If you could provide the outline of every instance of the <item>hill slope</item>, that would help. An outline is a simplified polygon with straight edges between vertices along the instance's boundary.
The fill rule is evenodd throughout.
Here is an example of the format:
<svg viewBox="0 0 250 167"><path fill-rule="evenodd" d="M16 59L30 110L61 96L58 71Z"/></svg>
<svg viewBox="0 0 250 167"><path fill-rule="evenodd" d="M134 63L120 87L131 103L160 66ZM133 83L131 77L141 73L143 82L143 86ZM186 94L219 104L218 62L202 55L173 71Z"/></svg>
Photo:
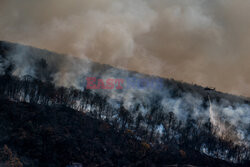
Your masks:
<svg viewBox="0 0 250 167"><path fill-rule="evenodd" d="M190 164L197 166L233 166L233 165L221 160L210 158L193 150L179 150L165 146L159 146L152 147L144 142L138 140L128 131L118 131L107 123L90 117L82 113L63 106L57 106L51 107L25 103L18 103L0 99L0 143L1 149L5 144L14 152L15 152L25 166L65 166L71 162L79 162L86 166L163 166L175 164L181 164L185 165Z"/></svg>
<svg viewBox="0 0 250 167"><path fill-rule="evenodd" d="M90 128L84 128L85 124L83 120L64 118L69 116L66 112L71 113L72 109L85 112L93 118L83 116L89 120L86 126L92 123L96 133L86 137L92 139L102 134L95 125L104 121L114 127L112 133L118 135L115 140L108 141L111 145L115 145L123 152L126 147L119 147L124 143L115 141L120 139L125 141L123 132L126 128L136 144L139 139L147 142L138 146L130 148L128 152L149 147L148 143L153 145L155 149L149 149L151 158L145 158L152 163L166 164L183 162L196 164L197 160L193 161L188 157L182 158L188 155L202 160L202 164L210 164L207 160L213 162L214 158L208 158L203 154L233 162L247 162L250 157L249 145L250 141L250 107L248 98L218 92L212 89L180 82L175 80L156 77L119 69L109 66L87 61L80 59L35 48L6 42L0 42L0 97L16 101L16 103L6 101L6 104L16 106L22 110L26 111L24 104L31 107L39 113L45 113L54 118L48 118L42 115L34 118L39 120L42 125L57 127L68 127L72 120L79 127L87 131ZM135 79L149 79L162 81L163 85L161 89L149 89L143 88L115 90L90 90L84 89L88 75L103 78L122 78L131 77ZM31 125L25 125L24 131L31 127L32 132L15 132L24 136L34 132L31 136L41 136L46 141L50 133L54 134L52 141L61 139L61 131L54 133L29 121ZM68 139L78 143L82 142L89 148L89 144L84 138L76 139L81 131L75 132L76 126L72 132L76 136ZM143 159L144 155L140 157L134 152L132 160L126 156L128 164L133 164L139 160ZM32 153L47 163L53 161L43 157L47 155ZM72 156L60 157L60 162L69 163L67 158ZM54 153L47 151L53 160L59 158ZM70 147L70 141L63 139L62 143ZM85 147L74 145L79 151L86 150ZM59 120L65 120L58 125L57 115L62 115ZM42 147L44 152L48 150L47 145ZM165 145L157 148L158 143L164 143ZM41 141L32 145L32 147L37 144L44 145ZM11 127L11 122L17 122L13 119L8 121ZM19 129L20 123L12 129ZM2 149L8 151L7 146L13 148L8 145ZM49 150L58 149L56 145ZM60 107L56 105L63 105L70 108ZM11 131L6 132L2 135L8 135ZM93 161L88 159L87 165ZM111 160L113 164L121 164ZM164 151L166 145L168 145L168 149ZM76 161L84 159L83 156ZM56 112L46 113L51 110ZM52 113L58 113L55 117ZM30 155L24 155L29 159ZM163 161L167 157L168 162ZM61 113L60 109L66 113ZM23 118L19 114L17 117ZM107 159L111 157L109 153ZM181 156L181 160L176 155ZM106 163L106 159L101 161ZM107 136L106 132L102 135ZM19 102L28 102L29 104ZM114 133L120 131L123 133Z"/></svg>

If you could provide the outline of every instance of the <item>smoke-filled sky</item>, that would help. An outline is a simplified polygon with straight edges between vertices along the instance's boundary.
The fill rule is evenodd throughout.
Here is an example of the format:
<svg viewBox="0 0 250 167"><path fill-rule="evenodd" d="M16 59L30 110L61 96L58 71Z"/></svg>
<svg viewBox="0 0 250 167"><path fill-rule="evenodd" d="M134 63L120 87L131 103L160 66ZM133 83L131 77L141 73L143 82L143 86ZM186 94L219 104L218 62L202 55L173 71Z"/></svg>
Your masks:
<svg viewBox="0 0 250 167"><path fill-rule="evenodd" d="M21 43L58 52L81 58L87 58L102 63L110 64L114 66L169 78L169 77L187 82L200 84L204 86L216 87L219 90L226 92L250 96L250 64L250 18L250 1L244 0L20 0L0 0L0 40L4 40Z"/></svg>

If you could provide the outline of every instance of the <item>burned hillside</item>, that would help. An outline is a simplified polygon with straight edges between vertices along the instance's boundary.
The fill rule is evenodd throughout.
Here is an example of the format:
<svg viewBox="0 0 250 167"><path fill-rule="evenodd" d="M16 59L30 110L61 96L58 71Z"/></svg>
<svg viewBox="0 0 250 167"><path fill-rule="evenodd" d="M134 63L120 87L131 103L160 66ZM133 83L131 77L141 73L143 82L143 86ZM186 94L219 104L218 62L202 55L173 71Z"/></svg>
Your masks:
<svg viewBox="0 0 250 167"><path fill-rule="evenodd" d="M145 75L87 61L80 60L51 52L17 44L0 42L0 95L2 99L1 105L2 119L8 118L3 127L13 127L2 131L4 137L1 144L6 145L17 153L19 157L22 156L33 163L52 163L57 162L56 166L64 165L70 161L77 161L89 164L90 159L97 157L93 161L100 165L109 166L108 164L124 166L129 164L138 165L138 160L150 165L175 164L187 164L211 166L218 163L224 166L249 163L249 134L250 129L249 122L250 107L248 98L231 95L219 92L199 86L168 79ZM84 77L89 75L106 78L110 76L119 77L158 78L164 81L164 86L162 90L146 90L142 89L122 90L89 90L84 88L85 82ZM116 159L110 161L111 153L105 153L100 143L94 141L94 146L99 147L92 153L80 153L93 147L86 142L88 137L92 142L95 135L105 140L110 137L112 141L106 141L117 146L118 150L114 149L114 152L118 151L122 158L121 162ZM72 149L72 153L59 156L53 150L67 148L62 146L55 146L58 137L60 138L60 133L66 136L58 140ZM97 124L104 124L113 130L98 130ZM135 151L149 148L149 154ZM90 137L86 132L90 123L94 128L89 131ZM102 154L106 155L108 160L98 159ZM38 149L42 149L39 155L34 154ZM81 134L86 136L82 139L77 136ZM66 127L73 125L70 129L63 131ZM79 144L70 146L71 141ZM46 154L55 159L47 159ZM87 123L80 119L88 119ZM12 132L14 137L8 137ZM127 151L123 149L130 145ZM131 158L129 152L134 152ZM28 151L33 153L26 153L26 146ZM164 157L169 163L163 161ZM198 159L191 160L194 156ZM73 138L67 139L67 135ZM187 156L187 162L183 157ZM25 66L21 64L24 60ZM33 142L32 146L27 145ZM35 147L40 143L39 148ZM162 151L167 147L166 152ZM28 141L23 141L28 137ZM142 147L139 143L144 143ZM128 135L132 138L127 139Z"/></svg>

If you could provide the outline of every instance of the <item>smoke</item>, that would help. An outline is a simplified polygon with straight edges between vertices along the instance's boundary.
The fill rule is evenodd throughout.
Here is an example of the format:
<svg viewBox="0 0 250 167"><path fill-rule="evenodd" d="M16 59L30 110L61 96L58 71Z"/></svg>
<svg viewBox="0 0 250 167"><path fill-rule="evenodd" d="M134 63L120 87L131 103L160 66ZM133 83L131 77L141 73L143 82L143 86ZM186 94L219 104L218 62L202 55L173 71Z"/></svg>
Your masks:
<svg viewBox="0 0 250 167"><path fill-rule="evenodd" d="M242 0L235 1L233 0L185 0L156 0L152 1L148 0L104 0L106 1L93 0L89 1L85 0L45 0L41 1L37 0L1 0L0 5L0 39L9 41L18 42L67 54L82 59L88 58L95 61L145 73L157 75L164 77L170 77L192 83L196 83L205 86L215 87L219 90L249 96L250 92L249 86L250 82L248 61L250 63L249 50L250 36L248 36L250 23L248 18L250 10L250 2ZM72 75L64 78L72 79ZM28 61L26 57L24 61ZM69 82L65 80L62 82Z"/></svg>
<svg viewBox="0 0 250 167"><path fill-rule="evenodd" d="M250 109L248 105L241 104L237 104L234 108L231 106L225 106L228 102L225 101L220 104L212 103L209 97L209 108L210 120L214 128L215 134L219 136L221 138L228 141L234 141L235 144L250 146L250 135L248 131L249 127L250 117L249 109Z"/></svg>
<svg viewBox="0 0 250 167"><path fill-rule="evenodd" d="M109 90L95 90L96 92L104 95L110 97L109 102L112 106L116 106L118 101L122 101L124 106L133 116L134 119L138 113L147 114L155 106L156 101L157 103L158 110L166 113L173 112L178 120L182 121L184 127L186 124L188 119L192 119L198 122L197 126L201 126L210 121L215 135L223 140L230 141L237 145L245 146L249 149L250 145L250 135L249 131L250 127L250 105L243 102L237 101L237 97L223 97L219 94L213 91L208 92L203 90L205 94L199 92L199 89L194 88L188 91L179 90L178 83L167 84L165 83L163 89L148 89L146 88L126 89L126 82L125 85L125 89L119 90L115 89ZM132 74L126 71L111 69L105 71L100 75L103 80L114 77L115 78L127 78L131 77L138 78L154 79L154 77L146 77L140 73ZM180 91L177 96L173 95L173 91ZM187 85L182 85L181 88L188 90ZM138 104L140 105L139 109L134 112ZM220 98L220 100L216 99Z"/></svg>

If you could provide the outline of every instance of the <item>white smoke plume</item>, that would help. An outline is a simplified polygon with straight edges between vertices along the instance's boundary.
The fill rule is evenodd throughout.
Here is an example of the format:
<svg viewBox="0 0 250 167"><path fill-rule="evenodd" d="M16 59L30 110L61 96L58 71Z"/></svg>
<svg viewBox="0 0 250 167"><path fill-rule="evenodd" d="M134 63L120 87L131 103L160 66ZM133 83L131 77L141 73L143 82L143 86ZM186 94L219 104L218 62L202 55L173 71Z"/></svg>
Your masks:
<svg viewBox="0 0 250 167"><path fill-rule="evenodd" d="M215 104L211 102L210 97L209 99L209 112L210 120L214 128L215 133L224 140L233 141L235 142L235 144L250 146L250 135L248 131L250 127L249 123L250 121L250 109L249 105L239 104L234 107L230 106L222 106L228 102L224 102L221 104Z"/></svg>

